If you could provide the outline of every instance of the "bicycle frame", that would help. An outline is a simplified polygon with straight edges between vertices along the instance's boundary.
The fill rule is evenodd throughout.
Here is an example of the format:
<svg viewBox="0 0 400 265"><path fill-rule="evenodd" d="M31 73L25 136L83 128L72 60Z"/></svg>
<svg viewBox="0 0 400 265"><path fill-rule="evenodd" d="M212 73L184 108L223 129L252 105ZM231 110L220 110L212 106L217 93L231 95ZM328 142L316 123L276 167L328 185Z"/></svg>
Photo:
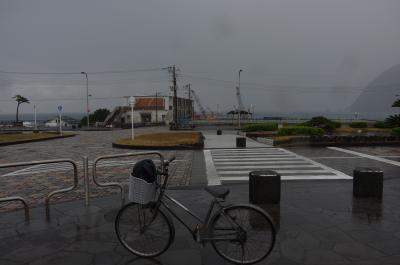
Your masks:
<svg viewBox="0 0 400 265"><path fill-rule="evenodd" d="M193 229L181 218L172 209L165 201L161 199L161 205L185 227L192 235L195 241L202 243L209 241L221 241L232 240L236 239L237 232L235 228L239 226L231 218L224 213L224 207L218 199L214 198L211 202L209 207L205 218L203 219L197 215L177 200L170 196L164 193L163 197L167 198L171 202L176 206L183 210L199 222ZM208 233L209 223L212 217L213 210L217 207L218 211L216 213L220 212L230 223L233 227L224 229L225 230L234 230L234 233L222 234L218 236L228 236L235 235L235 238L219 238L214 236L208 237Z"/></svg>
<svg viewBox="0 0 400 265"><path fill-rule="evenodd" d="M155 211L154 218L156 217L158 210L161 205L185 227L191 234L196 241L201 242L223 240L229 240L236 239L236 237L231 239L224 238L210 237L204 237L204 234L207 235L209 223L212 217L213 210L217 207L216 213L220 212L228 221L232 226L229 230L235 230L235 233L225 234L220 236L236 235L236 228L240 226L231 218L224 213L224 207L221 203L221 201L214 197L211 202L205 218L203 219L197 215L177 200L170 196L164 193L167 185L169 176L168 171L168 166L163 165L163 171L161 171L160 176L165 176L163 183L160 186L160 192L158 198L155 203ZM164 197L191 216L199 222L193 229L181 218L174 211L163 198Z"/></svg>

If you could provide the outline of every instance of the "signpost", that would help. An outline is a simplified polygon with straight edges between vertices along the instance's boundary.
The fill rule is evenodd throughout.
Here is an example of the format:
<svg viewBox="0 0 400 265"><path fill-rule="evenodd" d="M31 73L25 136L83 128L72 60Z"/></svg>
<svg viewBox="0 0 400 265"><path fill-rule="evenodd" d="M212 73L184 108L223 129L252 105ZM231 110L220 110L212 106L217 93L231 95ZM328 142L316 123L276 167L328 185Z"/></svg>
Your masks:
<svg viewBox="0 0 400 265"><path fill-rule="evenodd" d="M135 99L132 95L129 99L129 102L131 106L131 139L134 140L134 121L133 117L134 109Z"/></svg>
<svg viewBox="0 0 400 265"><path fill-rule="evenodd" d="M62 130L62 106L60 105L58 106L59 116L59 132L61 136L63 135Z"/></svg>

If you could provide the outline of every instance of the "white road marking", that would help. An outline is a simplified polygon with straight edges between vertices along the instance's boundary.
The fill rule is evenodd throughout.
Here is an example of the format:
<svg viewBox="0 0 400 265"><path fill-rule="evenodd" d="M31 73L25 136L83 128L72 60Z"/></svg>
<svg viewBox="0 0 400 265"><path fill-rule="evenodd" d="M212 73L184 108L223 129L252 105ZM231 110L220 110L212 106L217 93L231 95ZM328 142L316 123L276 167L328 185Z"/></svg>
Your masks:
<svg viewBox="0 0 400 265"><path fill-rule="evenodd" d="M206 169L206 173L207 177L208 185L221 185L221 182L215 167L213 161L210 150L204 150L203 152L205 157Z"/></svg>
<svg viewBox="0 0 400 265"><path fill-rule="evenodd" d="M204 150L207 170L207 177L209 185L217 185L224 181L247 180L249 172L255 170L273 170L280 174L283 180L318 179L351 179L351 177L341 172L331 168L305 157L281 148L277 148L267 147L268 148L246 149L220 149Z"/></svg>
<svg viewBox="0 0 400 265"><path fill-rule="evenodd" d="M325 174L323 173L330 174L328 173L333 174L332 172L322 169L317 169L309 170L311 169L303 170L299 169L293 170L283 170L277 169L279 170L273 170L277 172L277 173L284 174L295 174L300 176L302 177L304 176L300 174ZM239 175L243 176L244 175L248 176L248 175L250 171L248 170L241 171L237 170L233 171L226 171L220 172L220 174L221 176L226 175Z"/></svg>
<svg viewBox="0 0 400 265"><path fill-rule="evenodd" d="M400 162L398 161L391 160L381 157L370 155L354 151L346 149L335 147L327 147L330 149L347 153L370 159L389 164L397 166L400 166Z"/></svg>
<svg viewBox="0 0 400 265"><path fill-rule="evenodd" d="M339 177L341 177L344 179L352 179L352 177L347 175L340 171L334 169L312 160L308 158L297 154L282 148L280 149L283 150L288 153L295 155L315 165L317 165L324 169L325 169L334 173Z"/></svg>
<svg viewBox="0 0 400 265"><path fill-rule="evenodd" d="M322 180L320 179L335 180L339 178L335 175L307 175L300 178L297 176L281 176L281 179L284 180ZM248 181L249 178L247 177L221 177L221 181Z"/></svg>
<svg viewBox="0 0 400 265"><path fill-rule="evenodd" d="M318 159L316 160L323 159L361 159L364 157L354 156L339 156L335 157L333 156L331 157L310 157L310 159ZM400 156L392 155L388 155L386 156L378 156L376 157L387 158L400 158Z"/></svg>

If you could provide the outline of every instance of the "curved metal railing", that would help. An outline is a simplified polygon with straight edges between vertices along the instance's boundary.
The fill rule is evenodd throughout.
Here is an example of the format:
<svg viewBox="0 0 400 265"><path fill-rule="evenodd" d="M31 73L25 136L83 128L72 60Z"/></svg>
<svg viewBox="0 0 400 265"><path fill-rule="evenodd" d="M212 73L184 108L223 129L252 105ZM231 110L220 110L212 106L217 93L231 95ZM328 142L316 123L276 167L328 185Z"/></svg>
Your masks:
<svg viewBox="0 0 400 265"><path fill-rule="evenodd" d="M73 160L69 159L55 159L51 160L45 160L37 161L21 162L2 164L0 164L0 168L6 168L15 167L28 166L44 164L68 163L70 163L73 167L74 175L73 173L74 181L73 186L63 189L55 190L47 194L45 198L46 218L48 220L50 220L50 198L55 195L71 191L77 188L78 182L78 169L77 165ZM0 202L11 201L20 201L24 204L25 212L25 216L29 218L29 207L27 204L25 199L21 197L3 197L5 198L0 198Z"/></svg>

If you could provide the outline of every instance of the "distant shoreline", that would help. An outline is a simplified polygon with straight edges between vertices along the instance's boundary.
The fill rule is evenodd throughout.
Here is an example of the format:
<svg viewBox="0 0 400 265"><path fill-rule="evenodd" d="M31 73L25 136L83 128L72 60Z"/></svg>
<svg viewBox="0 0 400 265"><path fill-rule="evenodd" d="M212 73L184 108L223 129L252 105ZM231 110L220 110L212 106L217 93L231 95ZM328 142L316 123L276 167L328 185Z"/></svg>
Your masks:
<svg viewBox="0 0 400 265"><path fill-rule="evenodd" d="M46 121L51 119L59 115L58 113L38 113L37 116L37 120L40 121ZM0 121L14 121L15 119L15 115L17 114L13 113L15 114L0 114ZM34 119L34 114L29 114L21 113L19 116L19 120L22 121L33 121ZM75 119L78 120L83 119L81 118L85 116L85 114L81 113L62 113L63 116L67 116Z"/></svg>
<svg viewBox="0 0 400 265"><path fill-rule="evenodd" d="M288 113L278 112L256 112L254 118L258 119L262 119L265 117L280 117L285 120L288 119L309 119L316 116L324 116L333 119L345 119L350 120L355 118L354 113L336 112L292 112ZM393 112L381 113L360 113L357 119L376 120L382 120L386 118L390 115L396 114L397 113L394 109ZM37 113L37 121L46 121L51 119L59 115L58 113ZM83 113L63 113L62 116L68 116L74 119L78 120L82 119L86 115ZM33 113L29 114L25 113L21 113L18 118L22 121L33 121L34 117ZM10 114L0 114L0 121L15 121L15 114ZM226 112L221 112L222 115Z"/></svg>

